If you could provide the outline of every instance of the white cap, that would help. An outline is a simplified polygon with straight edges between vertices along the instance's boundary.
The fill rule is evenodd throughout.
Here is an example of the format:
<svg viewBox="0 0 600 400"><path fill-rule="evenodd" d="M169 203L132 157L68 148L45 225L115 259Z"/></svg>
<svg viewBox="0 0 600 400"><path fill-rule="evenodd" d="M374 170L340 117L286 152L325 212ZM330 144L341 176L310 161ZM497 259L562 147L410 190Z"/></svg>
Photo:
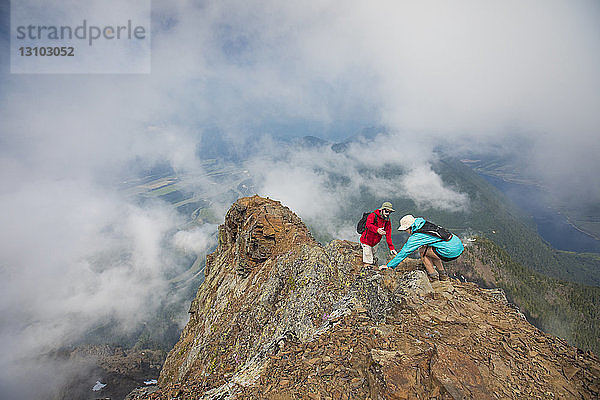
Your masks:
<svg viewBox="0 0 600 400"><path fill-rule="evenodd" d="M398 230L403 231L404 231L410 228L413 223L415 222L415 218L414 216L409 214L401 218L400 223Z"/></svg>

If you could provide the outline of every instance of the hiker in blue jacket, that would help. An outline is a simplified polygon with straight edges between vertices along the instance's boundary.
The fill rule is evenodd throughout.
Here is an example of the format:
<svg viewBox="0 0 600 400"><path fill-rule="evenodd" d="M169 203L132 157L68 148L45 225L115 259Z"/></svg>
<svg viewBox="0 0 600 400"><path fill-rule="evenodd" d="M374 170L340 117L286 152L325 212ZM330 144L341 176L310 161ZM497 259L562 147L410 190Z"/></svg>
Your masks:
<svg viewBox="0 0 600 400"><path fill-rule="evenodd" d="M439 280L447 280L448 276L443 266L442 261L450 261L454 260L460 256L464 249L461 241L456 235L452 235L450 239L446 241L430 234L415 232L425 224L426 220L420 217L415 218L411 215L405 215L400 221L399 231L407 231L410 235L406 242L398 253L387 265L384 265L380 268L395 268L410 254L418 249L428 274L430 280L434 280L438 279L438 275L435 269L439 270Z"/></svg>

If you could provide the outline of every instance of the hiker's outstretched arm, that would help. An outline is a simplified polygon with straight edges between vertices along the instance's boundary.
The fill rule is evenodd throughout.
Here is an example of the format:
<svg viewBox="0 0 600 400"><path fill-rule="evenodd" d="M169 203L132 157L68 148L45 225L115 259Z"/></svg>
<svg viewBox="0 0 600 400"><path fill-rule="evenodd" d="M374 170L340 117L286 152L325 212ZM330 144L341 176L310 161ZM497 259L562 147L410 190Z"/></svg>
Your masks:
<svg viewBox="0 0 600 400"><path fill-rule="evenodd" d="M391 226L391 222L389 221L387 221L385 226L386 236L386 241L390 250L390 251L395 250L394 246L392 242L392 238L391 231L392 231Z"/></svg>
<svg viewBox="0 0 600 400"><path fill-rule="evenodd" d="M387 265L390 268L394 268L403 261L406 257L419 248L422 244L419 239L420 238L415 238L415 235L411 235L407 240L398 253Z"/></svg>

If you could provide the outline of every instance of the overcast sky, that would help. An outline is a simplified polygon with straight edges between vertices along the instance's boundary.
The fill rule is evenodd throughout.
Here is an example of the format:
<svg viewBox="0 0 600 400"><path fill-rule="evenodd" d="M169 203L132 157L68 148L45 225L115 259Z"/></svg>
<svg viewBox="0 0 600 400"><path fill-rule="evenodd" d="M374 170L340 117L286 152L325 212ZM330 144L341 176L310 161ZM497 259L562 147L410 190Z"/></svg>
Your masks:
<svg viewBox="0 0 600 400"><path fill-rule="evenodd" d="M165 288L164 275L171 259L166 241L174 248L197 237L200 252L208 246L208 231L171 237L182 221L165 205L136 206L114 188L134 159L146 164L165 159L180 173L201 171L195 149L205 132L217 130L239 147L255 136L314 134L337 141L368 126L385 126L395 133L388 142L376 144L371 163L397 162L412 171L402 182L383 182L419 201L432 205L414 183L427 176L428 187L458 209L467 203L463 195L445 187L428 166L432 148L441 141L472 145L475 149L522 136L529 145L517 149L531 173L556 192L580 199L600 200L599 166L600 140L600 4L597 0L482 1L297 1L152 1L151 74L10 74L8 1L2 4L0 102L0 275L2 338L14 335L13 329L27 330L14 347L16 353L3 356L4 365L26 353L57 344L86 330L108 311L125 321L152 305L149 294ZM296 154L293 165L279 165L277 160L260 159L265 169L255 171L263 193L287 202L301 215L316 216L315 202L298 196L298 187L283 182L302 182L303 193L322 184L311 172L313 166L345 167L336 154ZM118 249L130 255L126 261L95 269L96 256Z"/></svg>

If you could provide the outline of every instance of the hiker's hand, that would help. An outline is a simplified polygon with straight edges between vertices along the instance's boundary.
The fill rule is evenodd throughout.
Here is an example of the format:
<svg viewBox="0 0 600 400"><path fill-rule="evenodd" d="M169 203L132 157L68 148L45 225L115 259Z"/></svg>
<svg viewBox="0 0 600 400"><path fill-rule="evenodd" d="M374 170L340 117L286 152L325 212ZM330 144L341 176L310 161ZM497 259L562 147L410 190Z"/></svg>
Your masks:
<svg viewBox="0 0 600 400"><path fill-rule="evenodd" d="M394 256L398 255L397 254L397 251L395 249L391 249L393 250L390 250L390 253Z"/></svg>
<svg viewBox="0 0 600 400"><path fill-rule="evenodd" d="M383 235L381 236L386 235L386 231L382 228L378 228L377 232L379 233L377 234Z"/></svg>

